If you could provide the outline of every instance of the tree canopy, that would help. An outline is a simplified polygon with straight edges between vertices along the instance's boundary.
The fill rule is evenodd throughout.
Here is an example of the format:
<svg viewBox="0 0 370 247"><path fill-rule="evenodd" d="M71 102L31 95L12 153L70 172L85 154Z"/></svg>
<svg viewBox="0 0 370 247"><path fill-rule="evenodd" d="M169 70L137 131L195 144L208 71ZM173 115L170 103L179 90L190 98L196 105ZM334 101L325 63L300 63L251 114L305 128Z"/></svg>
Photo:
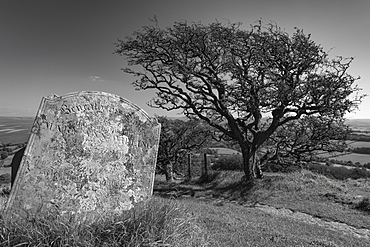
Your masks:
<svg viewBox="0 0 370 247"><path fill-rule="evenodd" d="M300 29L296 28L291 36L274 23L264 24L260 21L251 26L250 30L243 30L240 23L227 23L215 22L209 24L181 22L174 23L171 27L160 28L157 21L123 40L117 40L115 53L122 55L128 60L129 67L122 70L137 77L133 84L138 90L156 89L156 97L150 102L151 106L169 110L181 109L186 116L203 120L227 137L236 140L241 148L244 160L244 171L248 181L253 180L253 170L255 166L255 153L268 138L280 127L293 120L297 120L304 116L323 116L335 119L343 118L345 113L355 110L363 96L358 94L360 89L355 83L357 79L347 72L354 58L344 58L340 56L333 58ZM267 117L270 121L261 121L263 117Z"/></svg>

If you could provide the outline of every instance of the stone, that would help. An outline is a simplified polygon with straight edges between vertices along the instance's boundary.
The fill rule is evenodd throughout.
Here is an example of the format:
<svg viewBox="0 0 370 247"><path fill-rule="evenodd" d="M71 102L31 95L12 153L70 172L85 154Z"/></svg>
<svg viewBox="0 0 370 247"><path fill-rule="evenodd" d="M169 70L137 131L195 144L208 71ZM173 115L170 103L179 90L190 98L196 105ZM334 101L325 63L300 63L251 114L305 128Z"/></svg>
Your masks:
<svg viewBox="0 0 370 247"><path fill-rule="evenodd" d="M107 213L118 213L132 208L135 204L148 198L152 195L160 131L160 125L156 119L148 116L140 107L121 97L110 93L83 91L60 96L55 95L43 98L36 116L26 148L8 201L4 213L5 217L37 215L47 212L56 212L61 215L93 214L100 215Z"/></svg>

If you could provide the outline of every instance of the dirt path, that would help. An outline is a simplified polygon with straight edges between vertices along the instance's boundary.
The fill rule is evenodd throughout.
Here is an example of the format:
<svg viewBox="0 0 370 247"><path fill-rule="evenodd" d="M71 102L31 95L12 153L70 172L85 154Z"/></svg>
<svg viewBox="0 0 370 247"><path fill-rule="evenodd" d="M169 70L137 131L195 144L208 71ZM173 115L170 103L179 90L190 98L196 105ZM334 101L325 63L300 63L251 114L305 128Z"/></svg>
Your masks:
<svg viewBox="0 0 370 247"><path fill-rule="evenodd" d="M318 225L332 230L342 232L340 233L351 235L360 238L364 238L370 240L370 229L361 229L350 226L344 223L332 221L326 219L320 218L304 213L284 208L277 208L267 205L255 204L254 207L267 213L274 215L282 216L287 217L307 223L307 224Z"/></svg>

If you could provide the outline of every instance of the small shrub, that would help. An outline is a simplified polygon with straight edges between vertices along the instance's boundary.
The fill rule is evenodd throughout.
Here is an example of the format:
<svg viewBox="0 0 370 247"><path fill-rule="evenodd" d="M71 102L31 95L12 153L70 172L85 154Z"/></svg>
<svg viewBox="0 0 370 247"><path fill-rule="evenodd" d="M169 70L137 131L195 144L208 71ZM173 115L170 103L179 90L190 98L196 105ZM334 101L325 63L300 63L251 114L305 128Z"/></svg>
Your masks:
<svg viewBox="0 0 370 247"><path fill-rule="evenodd" d="M201 184L205 183L209 183L213 181L219 176L220 172L218 171L209 171L207 175L204 175L204 174L199 178L198 183Z"/></svg>
<svg viewBox="0 0 370 247"><path fill-rule="evenodd" d="M0 175L0 184L6 184L11 182L11 175L9 173L5 173L5 174Z"/></svg>
<svg viewBox="0 0 370 247"><path fill-rule="evenodd" d="M370 212L370 199L368 198L364 198L356 205L356 209L362 210L363 211Z"/></svg>
<svg viewBox="0 0 370 247"><path fill-rule="evenodd" d="M370 154L370 147L355 147L357 148L353 148L352 151L353 153L364 154Z"/></svg>
<svg viewBox="0 0 370 247"><path fill-rule="evenodd" d="M9 195L10 195L11 189L10 187L3 187L1 192L0 190L0 196Z"/></svg>
<svg viewBox="0 0 370 247"><path fill-rule="evenodd" d="M226 155L219 158L219 159L215 161L212 167L213 170L242 170L243 166L243 159L241 155Z"/></svg>
<svg viewBox="0 0 370 247"><path fill-rule="evenodd" d="M332 168L328 170L327 174L324 175L330 175L335 178L337 179L344 180L352 177L352 171L349 169L345 167L332 167Z"/></svg>
<svg viewBox="0 0 370 247"><path fill-rule="evenodd" d="M370 177L370 172L369 172L366 170L359 168L354 168L356 169L352 169L351 178L356 179Z"/></svg>
<svg viewBox="0 0 370 247"><path fill-rule="evenodd" d="M290 173L295 172L301 170L301 168L297 166L295 166L291 165L293 166L288 166L285 170L286 173Z"/></svg>
<svg viewBox="0 0 370 247"><path fill-rule="evenodd" d="M325 164L327 166L332 166L333 164L334 163L330 160L328 161L326 161Z"/></svg>
<svg viewBox="0 0 370 247"><path fill-rule="evenodd" d="M370 163L366 163L365 165L364 163L364 167L370 169Z"/></svg>
<svg viewBox="0 0 370 247"><path fill-rule="evenodd" d="M0 151L0 159L6 159L8 156L8 152L6 151Z"/></svg>
<svg viewBox="0 0 370 247"><path fill-rule="evenodd" d="M268 162L263 168L262 166L263 171L275 172L279 172L284 171L284 167L281 165L275 162Z"/></svg>
<svg viewBox="0 0 370 247"><path fill-rule="evenodd" d="M353 162L351 161L346 161L346 164L344 165L350 166L354 166Z"/></svg>
<svg viewBox="0 0 370 247"><path fill-rule="evenodd" d="M309 164L308 168L309 170L314 172L317 173L322 174L326 174L328 169L330 169L330 167L318 164L314 164L316 163L312 164Z"/></svg>

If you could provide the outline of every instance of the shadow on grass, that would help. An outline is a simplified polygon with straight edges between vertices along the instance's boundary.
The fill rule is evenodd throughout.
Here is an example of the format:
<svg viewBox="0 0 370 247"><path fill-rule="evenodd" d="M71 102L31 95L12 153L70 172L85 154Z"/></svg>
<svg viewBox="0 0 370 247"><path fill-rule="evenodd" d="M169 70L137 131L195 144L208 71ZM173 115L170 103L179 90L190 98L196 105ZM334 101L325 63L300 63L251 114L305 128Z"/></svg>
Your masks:
<svg viewBox="0 0 370 247"><path fill-rule="evenodd" d="M243 173L234 171L210 171L206 176L204 175L196 179L189 181L184 181L180 183L156 183L154 187L154 193L159 196L166 198L175 198L183 196L188 196L192 197L196 195L199 196L210 195L214 198L222 197L226 198L235 199L247 198L250 194L253 188L258 182L249 183L244 180Z"/></svg>

